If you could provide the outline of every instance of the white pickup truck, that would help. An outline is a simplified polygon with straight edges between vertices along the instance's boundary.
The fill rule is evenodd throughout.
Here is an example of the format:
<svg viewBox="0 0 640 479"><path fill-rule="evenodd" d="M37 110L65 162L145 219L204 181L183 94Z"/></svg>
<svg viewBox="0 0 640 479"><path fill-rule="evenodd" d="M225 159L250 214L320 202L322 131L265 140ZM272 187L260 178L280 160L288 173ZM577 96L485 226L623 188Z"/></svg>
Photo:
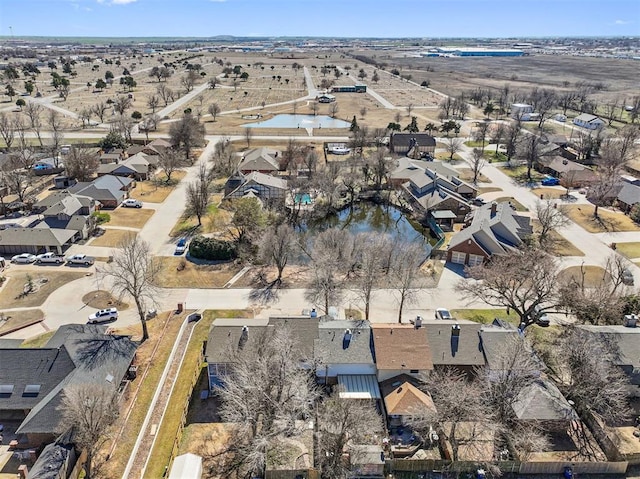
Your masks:
<svg viewBox="0 0 640 479"><path fill-rule="evenodd" d="M75 254L77 255L70 256L66 258L67 264L78 264L87 266L91 265L95 262L95 258L84 254Z"/></svg>
<svg viewBox="0 0 640 479"><path fill-rule="evenodd" d="M63 256L58 255L53 252L49 252L37 255L35 263L40 264L50 263L57 264L62 264L65 260Z"/></svg>

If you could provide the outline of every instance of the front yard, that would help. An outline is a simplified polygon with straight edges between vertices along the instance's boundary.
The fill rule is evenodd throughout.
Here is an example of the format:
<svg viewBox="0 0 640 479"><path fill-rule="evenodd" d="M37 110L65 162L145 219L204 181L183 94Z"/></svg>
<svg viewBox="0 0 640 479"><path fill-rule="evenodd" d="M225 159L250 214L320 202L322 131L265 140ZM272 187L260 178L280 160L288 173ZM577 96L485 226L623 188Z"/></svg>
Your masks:
<svg viewBox="0 0 640 479"><path fill-rule="evenodd" d="M518 182L527 182L532 181L534 182L539 181L545 177L535 170L531 168L531 180L528 179L527 174L527 169L526 165L521 165L512 167L506 166L502 166L498 167L503 173L512 178Z"/></svg>
<svg viewBox="0 0 640 479"><path fill-rule="evenodd" d="M616 251L624 256L629 259L632 260L640 258L640 242L626 242L622 243L616 243Z"/></svg>
<svg viewBox="0 0 640 479"><path fill-rule="evenodd" d="M0 311L0 318L4 318L6 322L0 319L0 336L14 332L42 321L44 318L44 314L42 310L38 309L26 309L28 310L12 311Z"/></svg>
<svg viewBox="0 0 640 479"><path fill-rule="evenodd" d="M33 308L42 305L47 298L51 293L67 283L85 276L84 272L59 271L35 272L29 273L25 272L11 271L7 276L7 281L0 293L0 303L3 308L9 309L22 307L25 308ZM25 295L24 290L30 280L33 284L33 292Z"/></svg>
<svg viewBox="0 0 640 479"><path fill-rule="evenodd" d="M108 212L110 216L110 221L104 224L104 226L116 226L141 229L156 211L152 209L142 208L130 208L120 207L116 209Z"/></svg>
<svg viewBox="0 0 640 479"><path fill-rule="evenodd" d="M572 279L580 283L582 280L582 276L584 272L584 281L585 287L594 287L600 284L606 277L606 271L602 268L598 266L572 266L561 271L558 277L559 280L568 280Z"/></svg>
<svg viewBox="0 0 640 479"><path fill-rule="evenodd" d="M182 256L178 257L157 257L161 264L161 269L156 279L156 283L159 287L170 288L219 288L225 285L236 273L240 271L241 267L233 263L207 264L196 264ZM182 270L178 270L179 266L184 266Z"/></svg>
<svg viewBox="0 0 640 479"><path fill-rule="evenodd" d="M130 235L135 235L136 233L132 231L128 230L114 229L105 229L105 232L100 236L92 240L89 244L89 246L111 247L115 247L119 244L126 238Z"/></svg>
<svg viewBox="0 0 640 479"><path fill-rule="evenodd" d="M594 206L590 205L567 205L566 212L570 219L590 233L616 232L631 231L640 231L640 225L637 224L627 216L622 213L616 212L601 208L598 211L598 217L594 217Z"/></svg>
<svg viewBox="0 0 640 479"><path fill-rule="evenodd" d="M202 225L198 226L196 216L183 216L174 226L170 234L173 237L177 237L195 233L202 234L221 232L229 228L233 213L225 209L217 207L222 198L221 194L214 194L211 198L211 204L208 206L206 215L202 219Z"/></svg>
<svg viewBox="0 0 640 479"><path fill-rule="evenodd" d="M177 185L186 175L186 171L181 170L173 172L170 183L165 183L166 175L161 174L154 180L150 180L138 182L135 188L130 192L130 197L144 202L155 203L162 203L173 191Z"/></svg>

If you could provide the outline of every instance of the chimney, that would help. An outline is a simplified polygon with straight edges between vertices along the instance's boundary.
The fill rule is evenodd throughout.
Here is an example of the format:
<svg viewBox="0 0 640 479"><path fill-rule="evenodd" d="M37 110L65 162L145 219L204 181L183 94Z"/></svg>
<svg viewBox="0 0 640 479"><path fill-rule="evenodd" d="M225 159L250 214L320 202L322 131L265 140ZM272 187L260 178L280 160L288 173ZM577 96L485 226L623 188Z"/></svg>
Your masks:
<svg viewBox="0 0 640 479"><path fill-rule="evenodd" d="M422 318L421 316L417 316L415 322L415 328L417 329L421 328L422 322Z"/></svg>
<svg viewBox="0 0 640 479"><path fill-rule="evenodd" d="M452 337L459 337L460 333L460 325L458 324L454 324L453 326L452 324L451 333Z"/></svg>
<svg viewBox="0 0 640 479"><path fill-rule="evenodd" d="M343 349L347 349L349 347L351 339L352 339L352 332L350 329L346 329L343 338Z"/></svg>
<svg viewBox="0 0 640 479"><path fill-rule="evenodd" d="M491 207L491 217L495 216L497 211L497 204L496 202L492 202Z"/></svg>

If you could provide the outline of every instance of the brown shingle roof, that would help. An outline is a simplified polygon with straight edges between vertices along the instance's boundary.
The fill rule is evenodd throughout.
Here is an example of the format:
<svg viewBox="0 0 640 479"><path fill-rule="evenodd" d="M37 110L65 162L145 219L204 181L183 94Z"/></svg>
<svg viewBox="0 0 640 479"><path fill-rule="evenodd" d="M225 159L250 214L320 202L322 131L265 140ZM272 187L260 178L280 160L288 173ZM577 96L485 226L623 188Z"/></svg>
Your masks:
<svg viewBox="0 0 640 479"><path fill-rule="evenodd" d="M378 369L385 369L398 370L402 369L413 370L433 370L428 340L424 329L416 329L409 325L372 325L374 337L374 348Z"/></svg>
<svg viewBox="0 0 640 479"><path fill-rule="evenodd" d="M400 375L383 382L381 385L386 411L388 415L414 415L426 409L435 412L436 408L431 397L419 389L410 382L411 378L405 375Z"/></svg>

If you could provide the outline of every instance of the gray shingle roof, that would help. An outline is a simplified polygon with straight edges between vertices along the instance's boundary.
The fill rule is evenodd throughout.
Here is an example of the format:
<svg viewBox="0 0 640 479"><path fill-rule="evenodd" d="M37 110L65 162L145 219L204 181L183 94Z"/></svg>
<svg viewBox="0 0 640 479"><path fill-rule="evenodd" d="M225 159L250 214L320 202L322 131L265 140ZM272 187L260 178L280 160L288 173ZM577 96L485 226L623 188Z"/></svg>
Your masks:
<svg viewBox="0 0 640 479"><path fill-rule="evenodd" d="M617 199L622 202L628 205L633 205L640 202L640 186L628 183L625 183L622 188L618 194Z"/></svg>
<svg viewBox="0 0 640 479"><path fill-rule="evenodd" d="M53 246L62 246L69 242L76 233L76 231L72 230L53 228L9 228L2 231L0 235L0 246L34 246L38 247Z"/></svg>
<svg viewBox="0 0 640 479"><path fill-rule="evenodd" d="M622 367L631 367L636 375L640 368L640 327L633 328L620 325L608 325L602 326L582 325L578 327L588 332L593 335L598 339L609 344L615 344L618 348L618 354L615 361L615 364Z"/></svg>
<svg viewBox="0 0 640 479"><path fill-rule="evenodd" d="M525 388L521 391L512 407L514 413L519 420L528 421L569 421L579 418L572 407L562 395L556 386L551 381L543 379L538 379L531 385Z"/></svg>
<svg viewBox="0 0 640 479"><path fill-rule="evenodd" d="M315 359L322 360L324 364L373 364L372 341L371 329L368 321L359 321L340 320L334 321L321 322L319 326L318 337L315 341L314 354ZM347 330L351 332L347 335Z"/></svg>
<svg viewBox="0 0 640 479"><path fill-rule="evenodd" d="M409 147L412 138L416 139L418 146L425 147L425 146L432 147L436 147L436 141L434 137L426 133L394 133L390 139L390 144L392 149L395 147Z"/></svg>
<svg viewBox="0 0 640 479"><path fill-rule="evenodd" d="M72 193L67 190L62 190L60 191L56 191L50 194L46 197L39 201L34 204L34 208L49 208L61 202L68 198L74 198L84 207L90 207L93 200L90 197L82 195L77 195Z"/></svg>
<svg viewBox="0 0 640 479"><path fill-rule="evenodd" d="M435 321L423 322L422 327L426 330L432 361L434 366L440 365L463 366L483 366L485 363L479 332L482 326L481 324L457 322L453 320L439 320ZM457 324L459 328L459 335L455 336L453 328Z"/></svg>
<svg viewBox="0 0 640 479"><path fill-rule="evenodd" d="M264 147L246 151L238 167L239 170L246 170L263 171L267 170L274 171L278 171L279 167L277 158L282 155L280 151Z"/></svg>

